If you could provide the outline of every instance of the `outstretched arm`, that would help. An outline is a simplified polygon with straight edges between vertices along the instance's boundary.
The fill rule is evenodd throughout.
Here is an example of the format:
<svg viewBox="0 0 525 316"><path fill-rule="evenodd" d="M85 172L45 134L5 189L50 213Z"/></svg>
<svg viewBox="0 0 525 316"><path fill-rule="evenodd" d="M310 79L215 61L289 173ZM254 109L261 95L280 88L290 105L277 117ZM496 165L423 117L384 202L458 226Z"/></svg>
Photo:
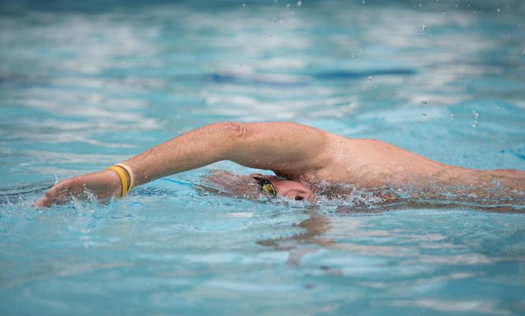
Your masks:
<svg viewBox="0 0 525 316"><path fill-rule="evenodd" d="M319 169L325 164L326 158L323 154L326 143L327 134L320 130L302 125L284 122L272 123L255 123L247 124L226 122L213 124L191 131L152 148L123 162L133 169L135 176L135 184L139 185L165 176L198 168L218 161L229 160L248 167L272 170L279 174L294 176ZM36 202L34 206L48 206L66 201L72 197L82 197L87 189L98 197L102 199L120 195L122 188L117 174L109 169L61 181L51 188L42 199Z"/></svg>

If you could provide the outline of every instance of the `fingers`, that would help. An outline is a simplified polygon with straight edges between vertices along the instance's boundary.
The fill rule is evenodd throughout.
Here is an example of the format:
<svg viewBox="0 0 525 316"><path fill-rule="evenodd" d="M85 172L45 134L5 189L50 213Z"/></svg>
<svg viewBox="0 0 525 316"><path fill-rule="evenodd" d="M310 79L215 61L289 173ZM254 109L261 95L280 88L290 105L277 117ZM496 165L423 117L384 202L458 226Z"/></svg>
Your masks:
<svg viewBox="0 0 525 316"><path fill-rule="evenodd" d="M111 198L114 196L120 196L121 182L119 177L115 172L104 170L97 172L83 175L61 181L55 185L46 193L44 197L36 201L33 205L36 207L48 207L57 204L64 204L69 202L73 198L85 199L89 196L88 192L99 198Z"/></svg>
<svg viewBox="0 0 525 316"><path fill-rule="evenodd" d="M62 181L55 185L46 193L46 197L53 199L54 197L69 191L72 186L73 186L73 182L74 178L70 178L72 179L67 179Z"/></svg>
<svg viewBox="0 0 525 316"><path fill-rule="evenodd" d="M33 207L46 207L46 208L56 204L63 204L70 200L73 195L71 195L68 191L64 189L64 190L59 192L55 194L46 193L46 196L45 196L38 200L33 204Z"/></svg>
<svg viewBox="0 0 525 316"><path fill-rule="evenodd" d="M43 197L35 202L32 206L36 208L47 207L49 207L51 204L51 200L49 198L45 197Z"/></svg>
<svg viewBox="0 0 525 316"><path fill-rule="evenodd" d="M44 197L36 201L33 205L35 207L49 207L55 204L62 204L70 200L72 196L78 195L79 188L77 188L79 182L77 178L71 178L62 181L55 185L50 189L46 193Z"/></svg>

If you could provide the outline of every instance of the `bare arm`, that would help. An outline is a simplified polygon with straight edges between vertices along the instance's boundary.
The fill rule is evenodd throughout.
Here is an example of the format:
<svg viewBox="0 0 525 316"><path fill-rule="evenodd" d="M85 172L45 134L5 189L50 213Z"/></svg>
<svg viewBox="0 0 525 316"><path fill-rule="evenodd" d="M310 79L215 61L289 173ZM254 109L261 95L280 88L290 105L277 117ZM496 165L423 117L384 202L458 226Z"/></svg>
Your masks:
<svg viewBox="0 0 525 316"><path fill-rule="evenodd" d="M169 175L202 167L223 160L229 160L251 168L266 169L273 170L279 173L294 174L321 167L322 153L325 142L325 132L306 126L287 122L242 124L229 122L209 125L189 132L157 146L139 155L124 161L134 170L137 184L142 184Z"/></svg>
<svg viewBox="0 0 525 316"><path fill-rule="evenodd" d="M321 168L324 162L323 154L326 143L326 133L320 130L302 125L287 122L242 124L229 122L213 124L191 131L152 148L124 162L134 171L136 186L165 176L194 169L223 160L230 160L248 167L263 169L269 169L281 174L294 175ZM100 198L107 198L120 195L121 187L118 177L114 171L106 170L97 172L62 181L50 189L44 198L36 202L34 206L47 206L67 200L72 196L82 197L86 188Z"/></svg>

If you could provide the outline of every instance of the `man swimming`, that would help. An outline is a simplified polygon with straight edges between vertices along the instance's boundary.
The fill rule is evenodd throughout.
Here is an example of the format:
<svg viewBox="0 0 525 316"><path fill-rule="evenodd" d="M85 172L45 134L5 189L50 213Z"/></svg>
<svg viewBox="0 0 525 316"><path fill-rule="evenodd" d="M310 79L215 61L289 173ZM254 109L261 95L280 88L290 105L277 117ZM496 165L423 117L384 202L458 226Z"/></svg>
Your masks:
<svg viewBox="0 0 525 316"><path fill-rule="evenodd" d="M74 197L83 198L87 190L100 199L125 196L132 187L174 174L198 168L223 160L228 160L247 167L273 171L276 176L257 174L239 177L248 185L259 188L265 194L296 200L314 201L320 188L327 185L346 184L365 189L373 189L381 187L401 188L406 186L432 194L432 188L468 188L470 197L483 198L501 194L513 199L525 199L525 172L511 169L480 170L457 167L439 163L402 149L377 140L351 139L300 124L285 122L261 123L237 123L228 122L212 124L196 129L165 142L108 169L64 180L56 184L34 206L46 207L59 203L64 203Z"/></svg>

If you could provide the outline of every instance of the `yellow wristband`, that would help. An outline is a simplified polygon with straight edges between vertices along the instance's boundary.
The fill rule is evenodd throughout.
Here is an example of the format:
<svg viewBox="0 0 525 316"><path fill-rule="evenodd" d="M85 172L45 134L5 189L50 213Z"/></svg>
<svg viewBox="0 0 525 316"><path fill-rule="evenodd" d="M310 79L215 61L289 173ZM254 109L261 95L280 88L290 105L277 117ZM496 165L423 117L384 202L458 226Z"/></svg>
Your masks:
<svg viewBox="0 0 525 316"><path fill-rule="evenodd" d="M111 167L106 168L106 170L111 170L116 172L119 176L121 181L121 185L122 189L121 198L124 198L126 195L128 190L128 186L126 177L123 171L118 167L114 166L109 166Z"/></svg>
<svg viewBox="0 0 525 316"><path fill-rule="evenodd" d="M117 166L121 167L126 170L129 176L130 181L129 185L128 189L127 187L128 192L133 188L134 184L134 174L132 169L127 165L123 163L118 163L114 165Z"/></svg>

